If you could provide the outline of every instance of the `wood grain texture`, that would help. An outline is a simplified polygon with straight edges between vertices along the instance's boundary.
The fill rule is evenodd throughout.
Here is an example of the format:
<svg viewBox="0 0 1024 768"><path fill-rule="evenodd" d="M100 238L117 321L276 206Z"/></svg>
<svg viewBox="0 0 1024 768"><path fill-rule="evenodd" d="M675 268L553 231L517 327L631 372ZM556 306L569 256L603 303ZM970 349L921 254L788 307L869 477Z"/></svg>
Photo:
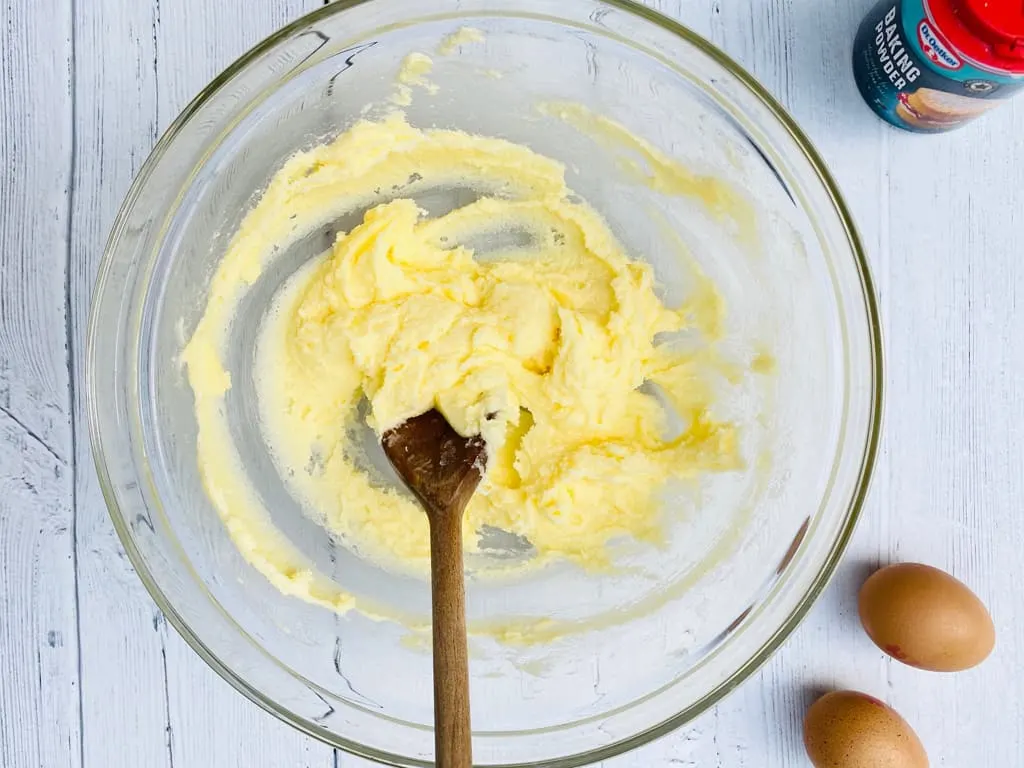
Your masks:
<svg viewBox="0 0 1024 768"><path fill-rule="evenodd" d="M71 475L68 466L8 415L0 411L0 562L4 571L0 583L0 766L80 766L79 704L71 520Z"/></svg>
<svg viewBox="0 0 1024 768"><path fill-rule="evenodd" d="M70 0L49 0L37 3L4 3L0 8L0 157L5 171L0 175L0 298L0 408L26 432L45 445L62 462L69 460L70 428L68 408L65 313L66 238L71 154L71 99L69 91L71 65Z"/></svg>
<svg viewBox="0 0 1024 768"><path fill-rule="evenodd" d="M71 17L69 0L48 0L37 3L0 4L0 255L0 570L0 766L80 766L79 689L72 509L72 437L69 400L65 287L71 156Z"/></svg>
<svg viewBox="0 0 1024 768"><path fill-rule="evenodd" d="M430 519L434 704L435 760L438 768L472 768L472 745L465 607L465 584L463 568L462 511L445 513Z"/></svg>
<svg viewBox="0 0 1024 768"><path fill-rule="evenodd" d="M888 129L860 102L848 64L855 27L875 0L651 0L649 4L695 28L751 70L793 113L830 164L858 221L879 289L888 354L886 431L869 505L846 560L830 588L779 654L716 710L644 749L605 763L608 768L780 768L805 764L798 726L806 705L825 689L856 688L883 698L913 724L937 766L1024 766L1024 651L1017 639L1024 631L1020 550L1024 537L1024 264L1019 256L1024 212L1024 99L948 137L918 137ZM0 765L108 768L276 765L354 768L368 763L332 751L288 729L229 689L164 623L123 557L94 479L80 390L67 370L81 371L90 291L106 233L128 184L162 129L209 78L270 30L319 4L321 0L15 0L0 5L0 237L0 670ZM997 651L977 670L953 676L925 674L884 658L858 628L855 591L873 567L898 560L919 560L947 569L974 589L990 607L997 627ZM81 633L76 635L74 556L77 550Z"/></svg>
<svg viewBox="0 0 1024 768"><path fill-rule="evenodd" d="M76 440L76 505L83 703L83 753L85 765L116 765L120 762L163 768L172 766L171 725L168 717L166 675L162 661L167 632L117 541L99 489L87 441ZM74 200L71 234L72 270L70 284L75 370L85 369L84 336L93 281L108 230L121 199L153 143L156 133L156 92L153 71L155 6L127 2L76 3L75 32L75 96L76 102ZM88 435L82 388L76 390L74 418L79 435ZM131 734L130 738L116 738L113 734Z"/></svg>

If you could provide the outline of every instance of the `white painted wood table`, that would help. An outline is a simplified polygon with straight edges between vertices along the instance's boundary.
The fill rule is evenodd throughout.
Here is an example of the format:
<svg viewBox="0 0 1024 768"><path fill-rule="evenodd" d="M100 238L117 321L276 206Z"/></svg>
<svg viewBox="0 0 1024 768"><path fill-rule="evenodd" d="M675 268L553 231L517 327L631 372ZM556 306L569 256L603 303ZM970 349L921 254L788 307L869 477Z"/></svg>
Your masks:
<svg viewBox="0 0 1024 768"><path fill-rule="evenodd" d="M901 134L873 118L856 93L848 61L855 27L874 0L651 0L653 5L706 35L752 71L797 117L833 168L859 223L880 292L888 359L886 432L868 509L839 575L805 622L765 668L710 714L637 753L607 762L618 767L700 766L803 766L799 720L816 691L854 687L888 699L916 728L937 765L961 768L1024 766L1024 348L1024 98L965 130L938 138ZM124 192L161 131L208 80L250 45L323 0L4 0L0 5L0 695L0 767L137 768L267 765L318 768L365 765L294 732L232 691L165 624L123 555L99 493L88 445L80 375L90 292L106 234ZM991 608L1000 634L996 655L976 670L950 677L917 672L881 656L860 631L855 612L855 590L869 568L895 560L922 560L950 570L975 588Z"/></svg>

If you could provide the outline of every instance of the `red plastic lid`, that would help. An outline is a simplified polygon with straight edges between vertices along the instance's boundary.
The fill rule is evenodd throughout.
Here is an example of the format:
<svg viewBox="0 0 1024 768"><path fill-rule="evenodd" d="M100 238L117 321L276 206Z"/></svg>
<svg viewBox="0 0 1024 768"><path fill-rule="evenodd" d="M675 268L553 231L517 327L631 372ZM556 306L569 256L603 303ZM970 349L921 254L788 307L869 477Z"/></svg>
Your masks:
<svg viewBox="0 0 1024 768"><path fill-rule="evenodd" d="M1024 0L928 0L927 6L937 28L947 39L949 43L967 57L983 66L1016 74L1024 74Z"/></svg>

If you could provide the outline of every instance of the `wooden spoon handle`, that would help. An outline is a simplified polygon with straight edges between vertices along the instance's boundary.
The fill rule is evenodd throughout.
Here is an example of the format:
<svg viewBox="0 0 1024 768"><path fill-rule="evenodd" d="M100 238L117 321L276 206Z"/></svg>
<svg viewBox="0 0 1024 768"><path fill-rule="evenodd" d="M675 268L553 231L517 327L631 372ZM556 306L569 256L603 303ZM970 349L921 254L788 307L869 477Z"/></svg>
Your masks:
<svg viewBox="0 0 1024 768"><path fill-rule="evenodd" d="M462 509L430 516L433 626L433 658L435 737L435 763L438 768L472 768L468 662L465 617L465 589L462 544Z"/></svg>

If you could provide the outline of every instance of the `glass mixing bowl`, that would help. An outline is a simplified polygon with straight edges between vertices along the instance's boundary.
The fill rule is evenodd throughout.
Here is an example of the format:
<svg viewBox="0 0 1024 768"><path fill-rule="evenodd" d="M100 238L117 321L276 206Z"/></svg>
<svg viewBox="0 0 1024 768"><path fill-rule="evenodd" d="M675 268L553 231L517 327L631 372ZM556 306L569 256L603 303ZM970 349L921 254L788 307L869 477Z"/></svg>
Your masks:
<svg viewBox="0 0 1024 768"><path fill-rule="evenodd" d="M237 689L285 721L339 748L398 766L426 765L433 755L430 641L409 626L352 612L343 615L280 593L240 555L200 484L192 396L179 357L205 305L210 277L243 215L284 159L348 129L368 104L386 102L402 58L412 51L436 52L442 38L467 25L486 37L434 58L435 94L417 92L407 111L411 122L507 138L566 163L569 185L604 215L629 254L652 263L666 303L677 304L694 289L695 263L723 294L727 311L720 351L734 373L722 378L718 415L738 422L746 468L665 490L665 546L623 546L616 570L598 574L560 563L507 577L469 576L469 622L475 628L503 625L503 636L483 631L470 638L474 752L480 765L572 766L596 761L645 743L707 710L754 671L797 625L836 567L863 503L878 440L881 408L881 346L876 304L866 262L847 209L817 152L779 105L737 65L687 28L622 0L368 0L339 0L303 18L259 44L209 85L169 128L140 172L116 220L100 272L90 324L87 387L92 442L107 503L128 555L158 605L193 648ZM429 614L428 582L366 561L320 529L288 494L262 440L252 386L255 332L272 291L351 222L340 212L273 259L243 299L226 348L234 385L224 403L239 459L269 519L324 579L425 623ZM539 113L538 103L574 102L615 121L671 158L732 185L748 200L754 218L745 232L710 214L700 202L643 177L651 156ZM428 206L452 206L465 190L436 189Z"/></svg>

